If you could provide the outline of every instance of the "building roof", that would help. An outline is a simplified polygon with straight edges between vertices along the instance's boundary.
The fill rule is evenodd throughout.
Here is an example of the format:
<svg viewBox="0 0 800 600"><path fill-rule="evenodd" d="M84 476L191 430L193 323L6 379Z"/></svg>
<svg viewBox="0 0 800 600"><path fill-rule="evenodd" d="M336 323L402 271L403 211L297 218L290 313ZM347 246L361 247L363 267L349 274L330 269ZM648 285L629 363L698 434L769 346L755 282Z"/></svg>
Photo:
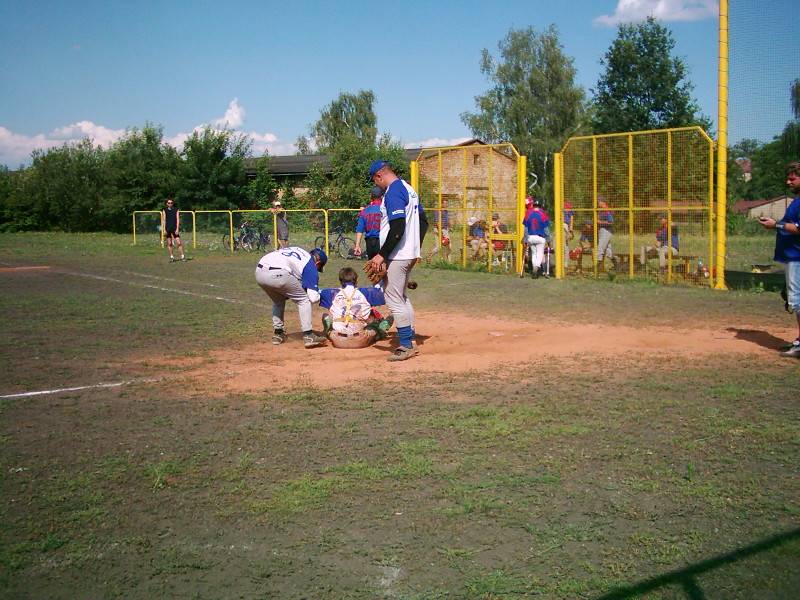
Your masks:
<svg viewBox="0 0 800 600"><path fill-rule="evenodd" d="M330 158L328 155L320 154L304 155L274 156L269 158L269 168L271 175L279 177L303 176L308 174L312 166L319 165L325 173L329 173L331 169ZM245 169L248 175L255 176L258 158L245 160ZM421 148L411 148L404 151L406 159L410 161L415 160L419 154Z"/></svg>
<svg viewBox="0 0 800 600"><path fill-rule="evenodd" d="M770 199L746 200L737 200L732 206L732 211L737 214L746 214L749 210L777 202L785 202L789 197L785 195L781 195Z"/></svg>
<svg viewBox="0 0 800 600"><path fill-rule="evenodd" d="M270 173L277 177L295 177L304 176L308 174L312 166L320 165L324 173L329 173L331 169L330 159L328 155L320 154L275 156L270 157ZM428 148L405 148L404 153L406 160L411 161L417 160L421 152ZM256 173L256 169L258 158L245 160L245 170L248 175L254 177ZM454 148L475 145L487 145L484 141L477 138L472 138L453 147Z"/></svg>

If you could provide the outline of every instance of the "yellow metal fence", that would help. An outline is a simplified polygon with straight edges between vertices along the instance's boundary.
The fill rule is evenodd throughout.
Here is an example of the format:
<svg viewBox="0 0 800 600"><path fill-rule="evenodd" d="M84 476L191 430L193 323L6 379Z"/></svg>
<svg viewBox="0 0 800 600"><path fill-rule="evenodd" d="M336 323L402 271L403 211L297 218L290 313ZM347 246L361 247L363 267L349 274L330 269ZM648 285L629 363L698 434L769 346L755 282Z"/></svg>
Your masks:
<svg viewBox="0 0 800 600"><path fill-rule="evenodd" d="M585 275L596 277L609 273L625 277L652 277L667 283L679 281L711 286L720 249L716 248L714 188L714 142L700 127L670 129L570 138L555 159L555 206L553 228L557 277Z"/></svg>

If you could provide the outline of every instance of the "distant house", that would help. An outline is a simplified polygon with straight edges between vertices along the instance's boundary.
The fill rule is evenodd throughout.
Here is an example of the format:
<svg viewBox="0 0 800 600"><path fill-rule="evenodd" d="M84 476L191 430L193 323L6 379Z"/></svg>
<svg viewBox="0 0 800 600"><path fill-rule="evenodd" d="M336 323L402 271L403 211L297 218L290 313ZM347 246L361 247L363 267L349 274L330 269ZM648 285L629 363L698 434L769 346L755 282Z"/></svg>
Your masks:
<svg viewBox="0 0 800 600"><path fill-rule="evenodd" d="M330 158L323 154L271 156L269 160L271 174L279 184L291 183L294 188L300 187L303 181L309 174L312 166L319 165L326 174L331 172ZM257 158L245 160L245 169L248 179L255 179L257 172ZM416 160L421 148L405 149L405 156L408 161Z"/></svg>
<svg viewBox="0 0 800 600"><path fill-rule="evenodd" d="M783 195L771 199L751 200L740 200L735 202L732 207L732 211L737 214L741 214L753 219L756 219L762 216L769 217L778 220L782 218L793 198Z"/></svg>
<svg viewBox="0 0 800 600"><path fill-rule="evenodd" d="M741 177L743 181L748 182L752 179L752 164L750 159L745 157L740 157L735 159L735 163L740 167L742 173Z"/></svg>

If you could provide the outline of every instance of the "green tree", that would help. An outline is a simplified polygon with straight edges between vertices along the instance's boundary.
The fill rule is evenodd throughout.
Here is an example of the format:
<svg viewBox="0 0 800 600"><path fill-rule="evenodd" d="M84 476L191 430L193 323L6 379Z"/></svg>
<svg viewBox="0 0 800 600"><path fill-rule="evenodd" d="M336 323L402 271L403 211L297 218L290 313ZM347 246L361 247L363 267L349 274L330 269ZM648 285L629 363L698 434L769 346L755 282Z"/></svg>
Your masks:
<svg viewBox="0 0 800 600"><path fill-rule="evenodd" d="M652 16L642 23L620 25L615 39L601 61L605 69L598 82L594 103L594 133L623 132L699 125L709 130L711 126L710 120L699 114L699 107L692 97L693 85L687 78L687 68L682 58L672 56L675 44L671 31L659 23Z"/></svg>
<svg viewBox="0 0 800 600"><path fill-rule="evenodd" d="M556 27L552 25L543 32L537 32L533 27L517 30L512 28L504 39L499 42L500 57L496 60L485 48L482 53L481 71L493 85L485 94L475 97L477 112L462 112L461 119L476 137L490 143L511 142L528 158L528 171L537 175L538 193L548 195L552 186L552 153L559 150L570 136L580 132L585 123L585 95L583 89L575 83L575 70L572 59L565 54L559 40Z"/></svg>
<svg viewBox="0 0 800 600"><path fill-rule="evenodd" d="M246 193L251 208L266 209L270 208L273 200L277 197L279 187L270 170L269 156L264 156L256 161L256 177L248 183Z"/></svg>
<svg viewBox="0 0 800 600"><path fill-rule="evenodd" d="M102 207L103 228L118 231L126 231L130 226L130 214L135 210L160 209L164 198L174 193L180 161L177 151L163 140L163 128L148 123L141 129L131 129L108 150L105 164L109 185L109 195Z"/></svg>
<svg viewBox="0 0 800 600"><path fill-rule="evenodd" d="M296 141L296 146L297 148L296 155L308 155L313 154L310 146L310 142L308 138L304 135L299 135Z"/></svg>
<svg viewBox="0 0 800 600"><path fill-rule="evenodd" d="M29 229L75 231L93 231L102 228L101 206L108 190L105 166L105 152L99 147L95 147L87 137L81 141L46 150L37 150L32 153L32 165L26 169L12 198L13 202L11 209L20 228Z"/></svg>
<svg viewBox="0 0 800 600"><path fill-rule="evenodd" d="M181 207L222 210L239 208L246 200L246 186L247 182L244 163L245 159L250 156L252 141L248 136L227 130L217 130L207 127L201 131L195 131L185 142L181 153L182 161L179 171L175 197Z"/></svg>
<svg viewBox="0 0 800 600"><path fill-rule="evenodd" d="M374 145L377 134L377 118L374 111L375 96L371 90L362 91L355 94L347 93L340 93L339 97L321 110L320 117L312 127L311 132L319 151L325 153L335 146L339 140L345 137L353 137L365 144ZM302 144L297 145L302 152ZM305 150L309 149L306 143Z"/></svg>

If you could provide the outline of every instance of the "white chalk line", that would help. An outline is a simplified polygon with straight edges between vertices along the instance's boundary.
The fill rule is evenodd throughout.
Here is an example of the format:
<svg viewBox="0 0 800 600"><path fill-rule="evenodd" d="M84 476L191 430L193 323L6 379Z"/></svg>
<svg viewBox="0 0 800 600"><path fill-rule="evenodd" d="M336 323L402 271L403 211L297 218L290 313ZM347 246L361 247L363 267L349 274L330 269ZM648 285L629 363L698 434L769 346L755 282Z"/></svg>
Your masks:
<svg viewBox="0 0 800 600"><path fill-rule="evenodd" d="M141 383L153 383L161 380L158 379L139 379L137 380L128 380L120 382L108 383L104 383L47 390L10 394L0 396L0 399L9 399L57 394L59 393L79 391L91 389L112 388L120 387L126 385Z"/></svg>
<svg viewBox="0 0 800 600"><path fill-rule="evenodd" d="M263 304L218 296L192 292L184 290L169 288L143 283L128 281L106 276L102 276L88 273L58 269L60 273L103 281L107 281L145 288L200 298L242 305L255 306L263 309Z"/></svg>
<svg viewBox="0 0 800 600"><path fill-rule="evenodd" d="M188 284L193 285L199 285L216 288L221 287L220 285L210 283L202 282L185 281L176 279L157 276L142 273L127 271L122 271L123 273L140 277L165 281Z"/></svg>

